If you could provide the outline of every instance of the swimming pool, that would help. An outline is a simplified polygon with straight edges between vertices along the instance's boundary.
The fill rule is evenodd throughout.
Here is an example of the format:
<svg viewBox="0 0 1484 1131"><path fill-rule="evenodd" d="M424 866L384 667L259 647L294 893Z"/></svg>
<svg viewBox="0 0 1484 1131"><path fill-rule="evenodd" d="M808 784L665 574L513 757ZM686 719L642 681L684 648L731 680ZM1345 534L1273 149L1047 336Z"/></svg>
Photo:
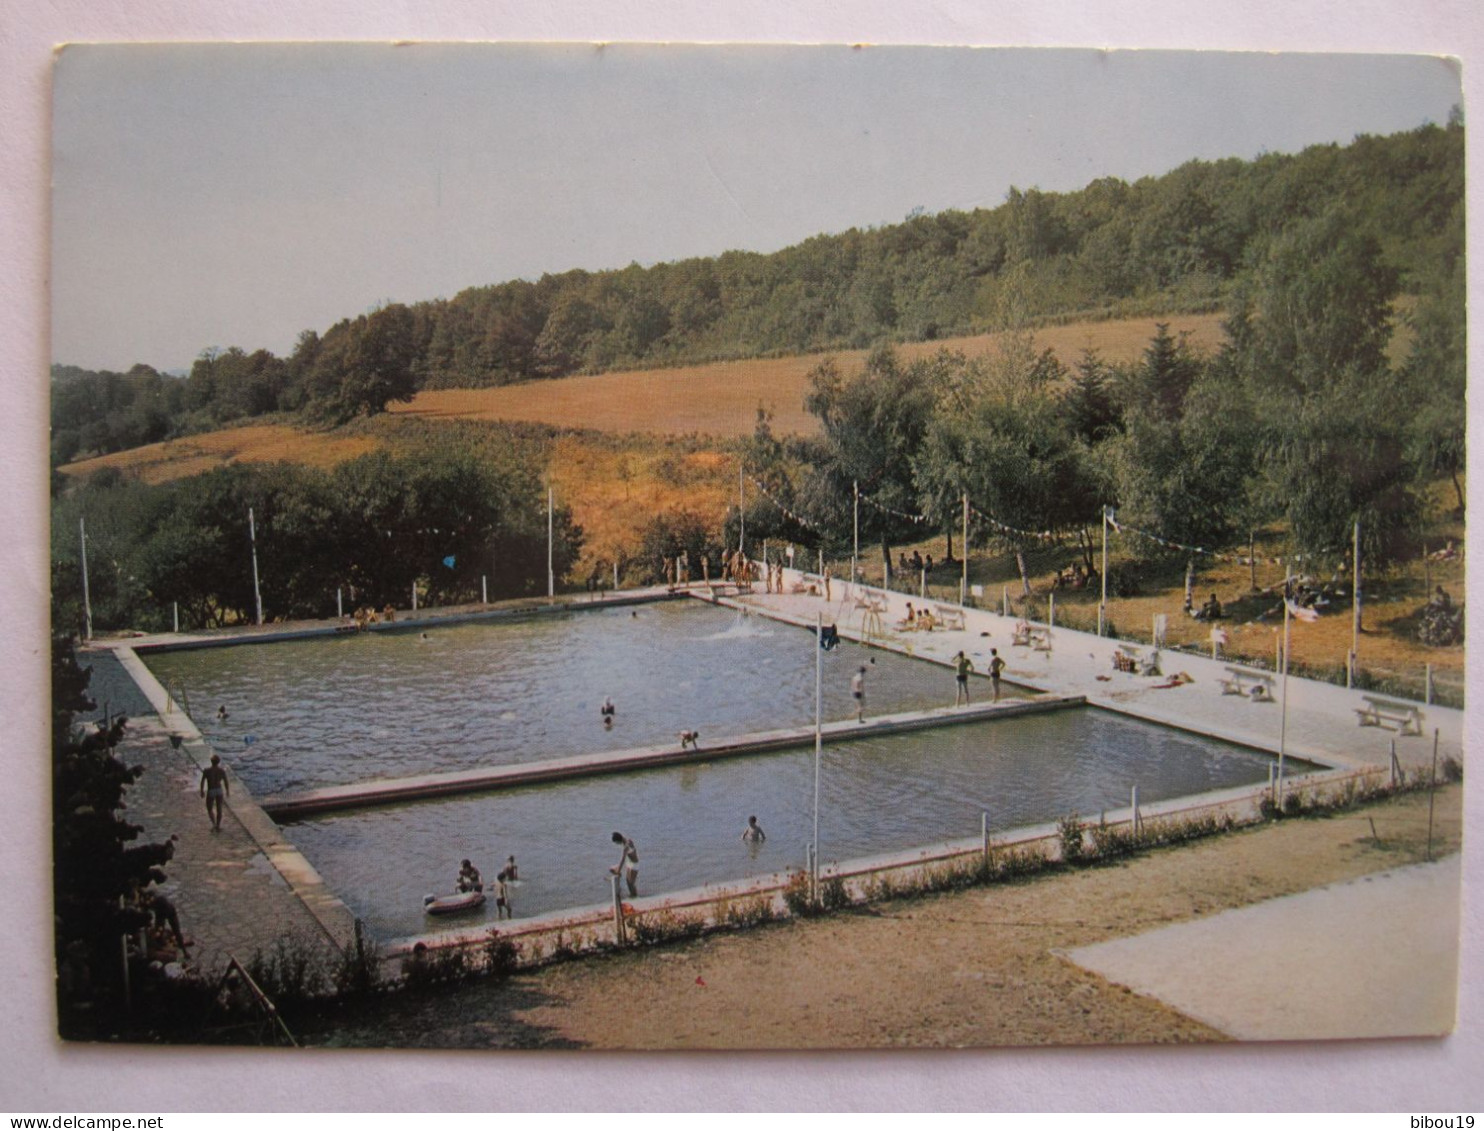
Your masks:
<svg viewBox="0 0 1484 1131"><path fill-rule="evenodd" d="M812 823L813 750L806 749L335 815L288 825L285 831L341 898L382 938L407 936L428 928L419 905L424 893L449 890L462 857L470 857L489 879L510 854L517 858L522 880L514 906L520 916L604 902L609 896L607 870L618 858L609 834L616 829L635 839L640 853L640 895L650 895L801 867ZM821 860L843 860L979 835L981 812L987 811L992 832L1052 820L1074 811L1095 819L1100 810L1127 806L1134 783L1144 803L1265 780L1270 759L1261 754L1088 707L826 746L821 765ZM749 815L757 815L768 839L756 848L741 841ZM439 927L494 922L492 905L485 912L435 924Z"/></svg>
<svg viewBox="0 0 1484 1131"><path fill-rule="evenodd" d="M681 727L715 737L813 722L815 644L808 630L690 601L536 616L260 645L145 654L160 681L187 695L207 739L258 794L672 742ZM640 893L649 895L800 867L812 822L813 752L808 748L325 816L285 826L287 834L336 894L383 939L493 920L493 907L454 921L427 922L420 907L423 894L450 890L461 858L471 857L489 879L510 854L522 868L514 905L521 916L605 902L615 829L635 838L640 850ZM1135 784L1146 803L1265 780L1271 759L1254 751L1088 707L839 743L826 748L822 760L821 860L843 860L978 835L982 811L997 831L1125 806ZM853 717L850 678L864 664L869 710L882 713L948 705L955 689L952 669L846 643L823 657L825 718ZM740 832L754 813L769 836L760 847L742 843ZM598 710L606 695L617 705L617 724L605 729Z"/></svg>
<svg viewBox="0 0 1484 1131"><path fill-rule="evenodd" d="M357 634L236 647L145 653L142 657L161 683L186 697L201 733L255 793L266 794L387 777L533 761L581 753L672 743L681 729L697 729L707 739L814 722L814 653L811 635L798 628L692 600L496 621L476 621L429 629ZM953 672L888 652L844 642L824 657L824 718L839 719L854 715L849 686L852 673L865 664L868 708L878 714L952 704ZM604 728L598 709L607 696L617 707L613 728Z"/></svg>

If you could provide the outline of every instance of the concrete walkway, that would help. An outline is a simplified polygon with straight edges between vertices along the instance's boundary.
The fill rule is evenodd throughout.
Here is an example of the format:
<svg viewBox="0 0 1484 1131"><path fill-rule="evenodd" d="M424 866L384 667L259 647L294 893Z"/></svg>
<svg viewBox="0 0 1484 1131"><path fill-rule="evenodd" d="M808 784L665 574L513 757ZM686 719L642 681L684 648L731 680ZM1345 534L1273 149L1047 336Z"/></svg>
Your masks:
<svg viewBox="0 0 1484 1131"><path fill-rule="evenodd" d="M1422 736L1404 735L1378 726L1360 726L1356 711L1365 706L1365 692L1295 677L1289 678L1286 725L1279 681L1274 681L1274 701L1257 703L1244 695L1223 694L1222 680L1229 678L1232 662L1165 649L1159 656L1164 676L1183 671L1195 681L1178 687L1158 688L1164 680L1114 670L1113 657L1122 647L1150 653L1149 643L1118 641L1059 627L1051 628L1049 652L1011 644L1017 619L986 610L965 609L963 631L903 631L893 626L905 617L907 602L920 607L924 602L906 595L858 586L859 592L887 606L877 619L884 631L867 634L868 613L857 605L845 583L832 582L832 601L806 593L764 594L759 587L750 595L722 600L792 623L813 626L817 612L846 637L948 666L961 648L983 674L994 647L1007 662L1005 678L1036 690L1061 695L1085 695L1088 703L1161 724L1194 731L1277 754L1281 741L1285 754L1339 768L1389 767L1393 741L1401 764L1413 768L1431 764L1434 728L1439 732L1439 757L1463 761L1461 710L1419 704L1423 719ZM789 584L816 584L810 576L789 572Z"/></svg>
<svg viewBox="0 0 1484 1131"><path fill-rule="evenodd" d="M199 791L201 772L211 752L191 722L180 713L159 711L150 696L158 686L131 652L94 649L79 654L79 663L93 669L88 692L98 705L92 716L128 714L129 721L116 754L128 765L143 765L145 772L127 793L126 819L143 826L140 843L161 842L175 835L175 855L165 868L169 881L161 888L178 909L185 935L192 941L189 959L208 975L222 971L231 955L247 963L257 951L268 955L286 938L313 948L342 948L352 935L355 919L255 802L246 787L233 775L221 831L213 831Z"/></svg>
<svg viewBox="0 0 1484 1131"><path fill-rule="evenodd" d="M1068 951L1064 957L1112 982L1152 997L1238 1040L1302 1040L1446 1035L1456 1024L1456 993L1459 955L1460 859L1456 854L1440 862L1404 868L1269 901L1139 935Z"/></svg>

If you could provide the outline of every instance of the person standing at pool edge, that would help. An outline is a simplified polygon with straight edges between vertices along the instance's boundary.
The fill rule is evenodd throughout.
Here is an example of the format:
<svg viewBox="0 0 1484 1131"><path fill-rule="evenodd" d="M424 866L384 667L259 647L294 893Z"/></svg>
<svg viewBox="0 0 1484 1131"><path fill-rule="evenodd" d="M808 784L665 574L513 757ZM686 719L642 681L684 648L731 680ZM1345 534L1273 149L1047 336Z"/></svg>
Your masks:
<svg viewBox="0 0 1484 1131"><path fill-rule="evenodd" d="M989 672L992 684L992 696L994 702L998 702L1000 697L1001 677L1005 664L1004 660L998 656L997 649L991 648L991 660L989 666Z"/></svg>
<svg viewBox="0 0 1484 1131"><path fill-rule="evenodd" d="M614 831L611 838L613 843L621 845L621 855L618 864L609 869L613 875L623 875L630 897L637 897L637 871L638 857L636 847L632 839L624 836L621 832Z"/></svg>
<svg viewBox="0 0 1484 1131"><path fill-rule="evenodd" d="M857 716L860 723L864 723L864 677L867 670L865 666L861 666L853 677L851 683L851 692L857 703Z"/></svg>
<svg viewBox="0 0 1484 1131"><path fill-rule="evenodd" d="M220 830L222 820L224 798L229 792L229 783L225 769L222 767L219 755L211 754L210 764L202 773L199 793L206 799L206 808L214 831Z"/></svg>
<svg viewBox="0 0 1484 1131"><path fill-rule="evenodd" d="M957 688L955 706L961 702L967 705L970 701L968 687L968 674L974 670L971 662L961 649L955 658Z"/></svg>

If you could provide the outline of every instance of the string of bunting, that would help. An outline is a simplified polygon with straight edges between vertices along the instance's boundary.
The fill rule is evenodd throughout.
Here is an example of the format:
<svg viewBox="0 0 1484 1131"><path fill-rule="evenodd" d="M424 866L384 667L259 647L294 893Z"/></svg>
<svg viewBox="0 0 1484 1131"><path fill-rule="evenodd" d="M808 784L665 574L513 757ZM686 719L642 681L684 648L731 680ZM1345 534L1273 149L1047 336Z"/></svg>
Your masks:
<svg viewBox="0 0 1484 1131"><path fill-rule="evenodd" d="M860 497L861 501L882 512L918 524L928 521L927 516L901 511L881 503L862 493Z"/></svg>
<svg viewBox="0 0 1484 1131"><path fill-rule="evenodd" d="M774 497L761 482L749 474L748 478L759 493L783 513L786 517L804 527L818 533L824 533L819 525L797 513Z"/></svg>
<svg viewBox="0 0 1484 1131"><path fill-rule="evenodd" d="M1032 531L1019 528L1003 522L985 513L970 501L969 508L974 515L1000 532L1034 539L1044 542L1052 542L1057 540L1058 536L1055 531Z"/></svg>
<svg viewBox="0 0 1484 1131"><path fill-rule="evenodd" d="M1028 531L1007 524L987 514L974 505L971 500L969 506L973 514L999 531L1046 541L1053 541L1058 536L1052 531ZM878 510L896 517L919 524L931 521L924 515L905 512L881 503L863 494L860 499Z"/></svg>
<svg viewBox="0 0 1484 1131"><path fill-rule="evenodd" d="M1167 539L1160 536L1130 525L1120 523L1109 513L1108 522L1113 531L1121 534L1128 533L1142 537L1163 547L1191 554L1199 554L1224 562L1237 562L1241 560L1238 555L1220 552L1197 546L1188 545L1171 539Z"/></svg>

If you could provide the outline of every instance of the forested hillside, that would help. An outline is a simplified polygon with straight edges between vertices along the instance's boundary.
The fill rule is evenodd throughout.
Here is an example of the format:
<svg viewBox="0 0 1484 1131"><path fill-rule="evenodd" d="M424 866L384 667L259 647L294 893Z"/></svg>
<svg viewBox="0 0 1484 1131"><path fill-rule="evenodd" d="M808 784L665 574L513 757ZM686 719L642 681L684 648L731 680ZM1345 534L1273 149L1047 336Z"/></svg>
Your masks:
<svg viewBox="0 0 1484 1131"><path fill-rule="evenodd" d="M291 412L331 423L378 410L423 388L484 386L608 369L856 347L884 341L922 340L1077 316L1208 310L1240 305L1255 270L1303 226L1322 220L1370 249L1390 291L1420 296L1415 330L1436 351L1462 330L1463 124L1458 115L1447 125L1249 160L1193 161L1163 176L1128 183L1108 177L1070 194L1014 189L997 209L911 215L900 224L819 236L770 255L735 250L710 258L600 272L575 271L469 289L452 298L393 305L303 334L286 359L261 349L207 347L184 378L166 377L143 365L122 373L93 373L58 365L53 371L53 462L58 463L268 413Z"/></svg>

